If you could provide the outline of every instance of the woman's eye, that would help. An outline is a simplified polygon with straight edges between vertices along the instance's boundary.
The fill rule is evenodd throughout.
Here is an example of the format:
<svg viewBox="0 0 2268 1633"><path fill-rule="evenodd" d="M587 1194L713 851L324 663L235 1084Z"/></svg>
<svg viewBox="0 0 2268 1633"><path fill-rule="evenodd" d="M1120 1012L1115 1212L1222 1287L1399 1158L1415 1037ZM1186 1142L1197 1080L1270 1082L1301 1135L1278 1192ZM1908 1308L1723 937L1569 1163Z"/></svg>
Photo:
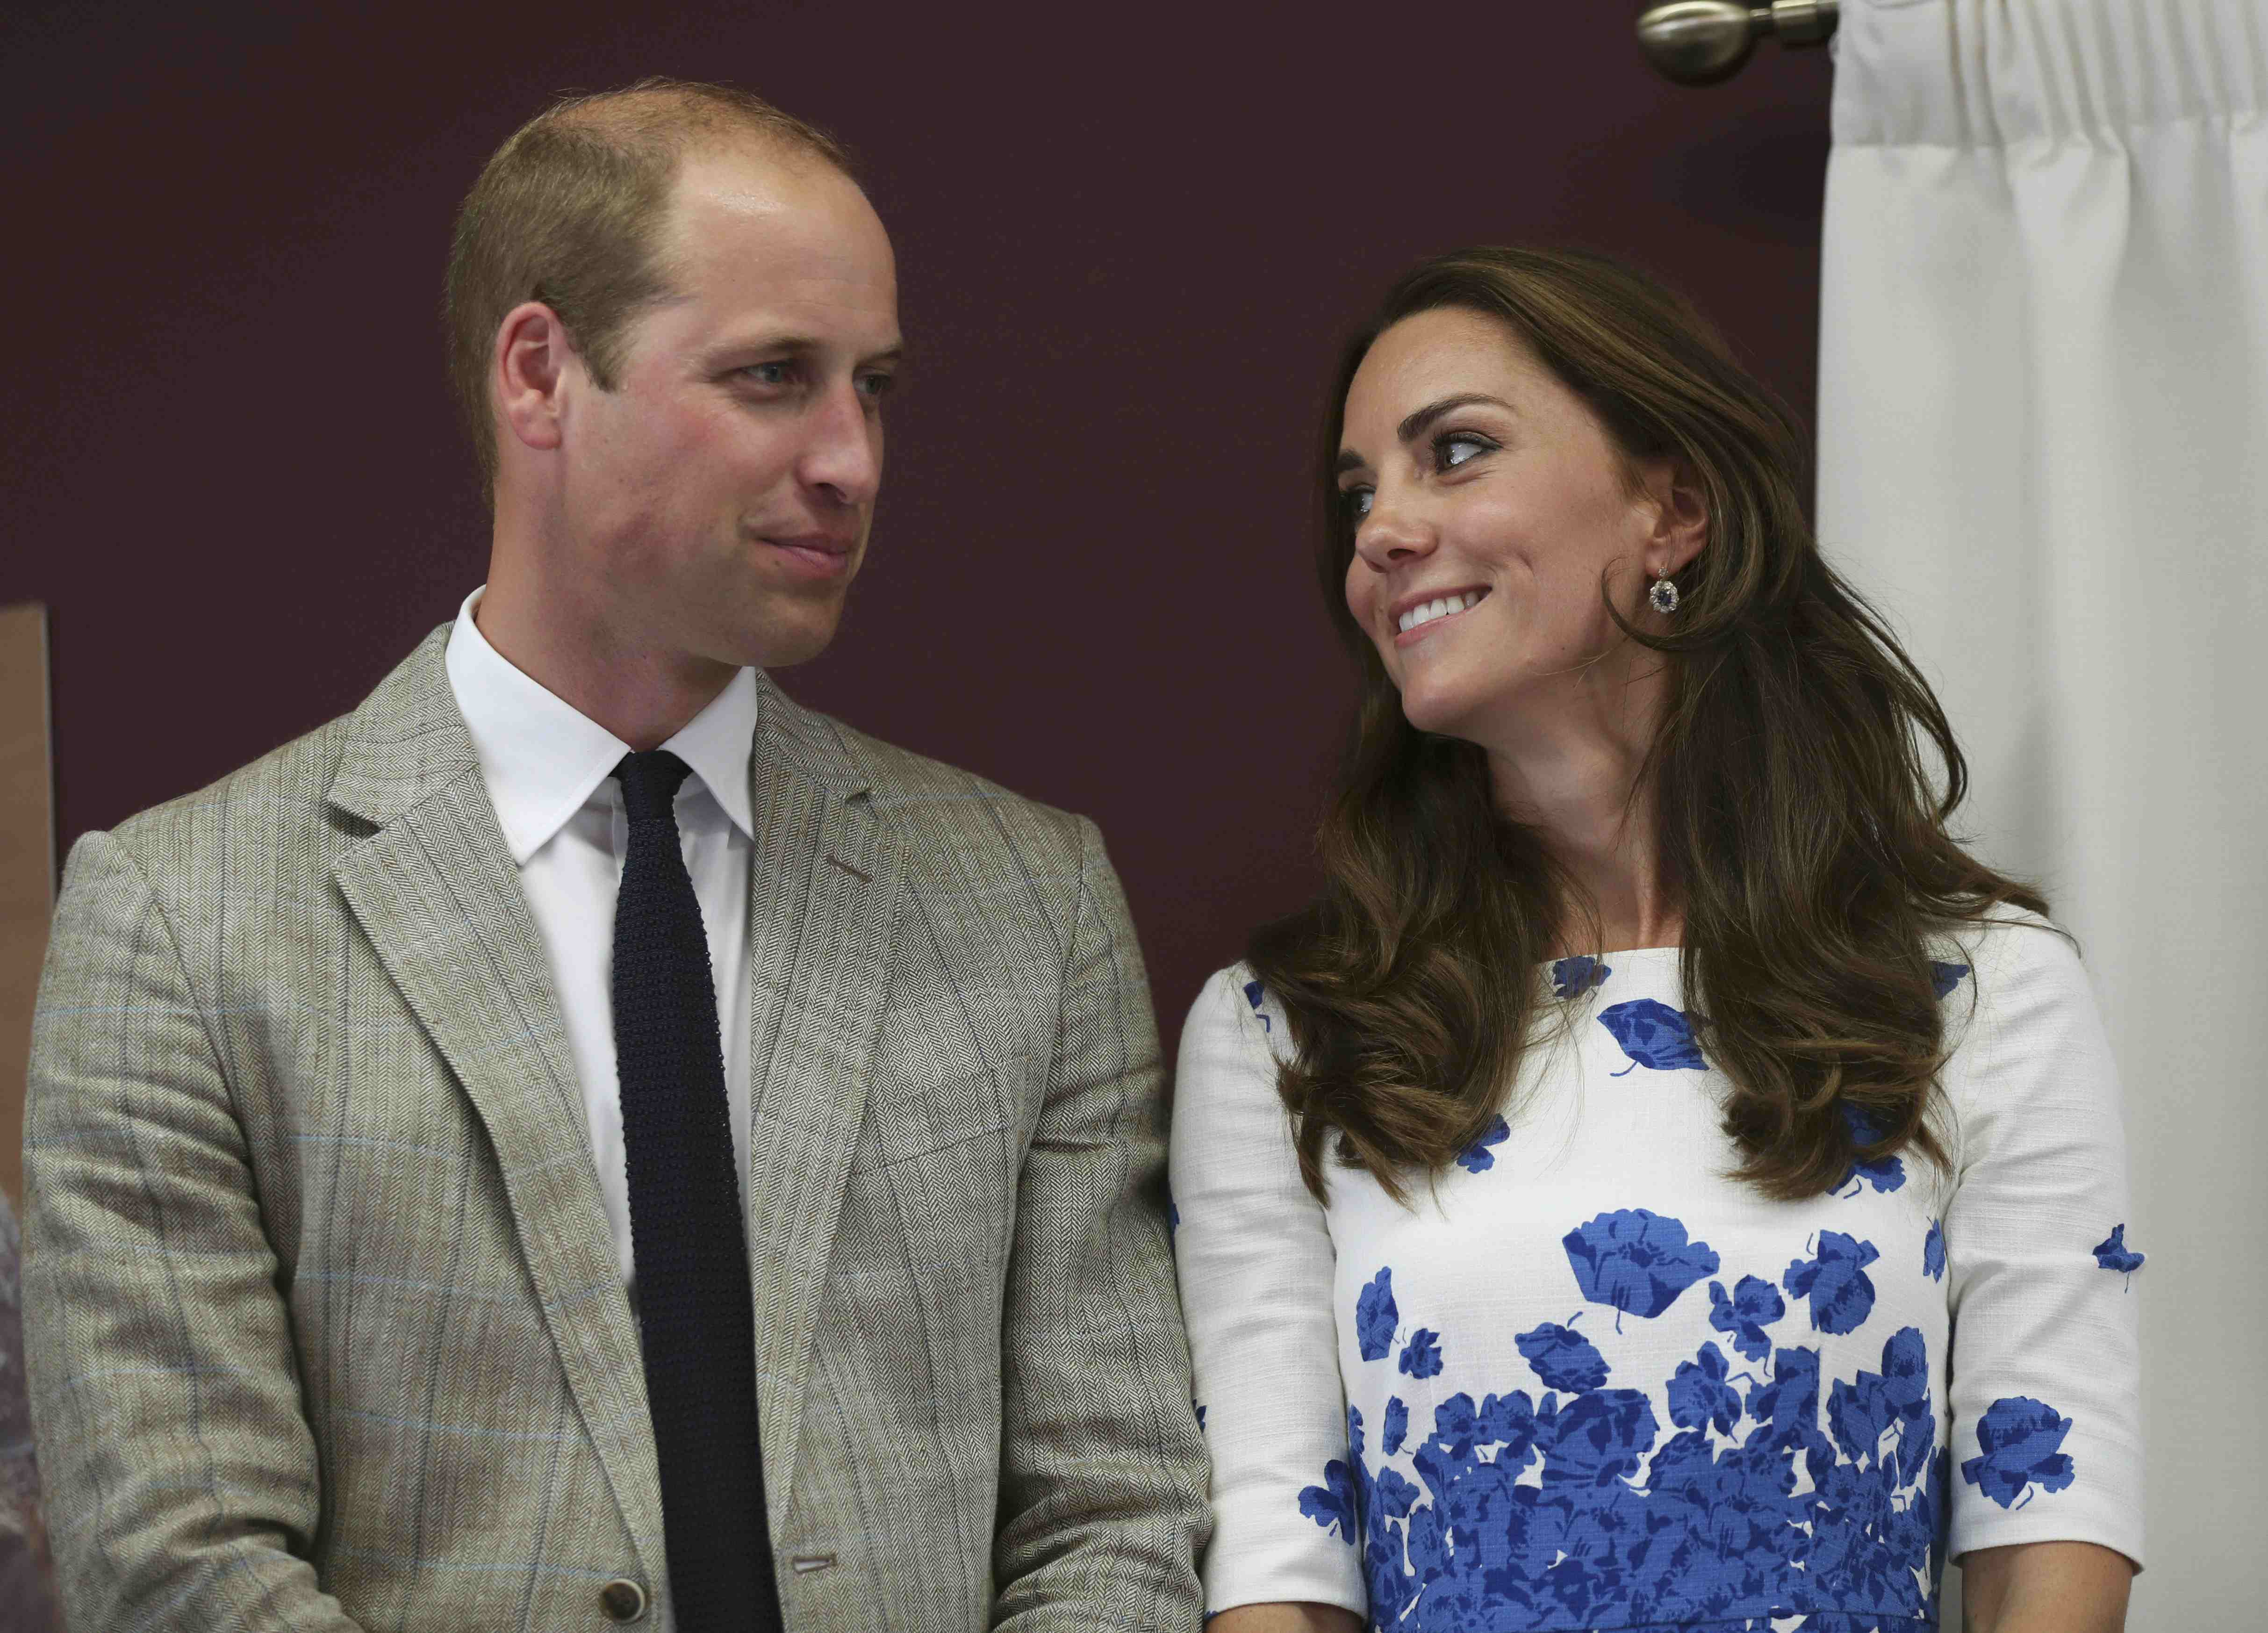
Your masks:
<svg viewBox="0 0 2268 1633"><path fill-rule="evenodd" d="M1341 499L1343 507L1350 517L1359 520L1367 515L1371 508L1373 490L1366 487L1341 491Z"/></svg>
<svg viewBox="0 0 2268 1633"><path fill-rule="evenodd" d="M1454 468L1493 449L1494 445L1486 439L1468 433L1452 433L1438 439L1434 446L1438 467L1444 469Z"/></svg>

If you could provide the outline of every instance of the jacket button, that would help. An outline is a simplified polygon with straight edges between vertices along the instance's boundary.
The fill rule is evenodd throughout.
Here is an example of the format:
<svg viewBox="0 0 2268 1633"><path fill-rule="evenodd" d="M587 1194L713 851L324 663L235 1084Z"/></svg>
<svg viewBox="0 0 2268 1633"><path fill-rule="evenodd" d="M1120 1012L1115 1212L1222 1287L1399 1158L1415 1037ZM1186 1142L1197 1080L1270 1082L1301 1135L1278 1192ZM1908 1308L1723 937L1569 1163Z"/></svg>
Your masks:
<svg viewBox="0 0 2268 1633"><path fill-rule="evenodd" d="M615 1622L626 1623L640 1621L646 1608L646 1594L639 1583L628 1578L616 1578L608 1582L600 1591L600 1606L608 1617Z"/></svg>

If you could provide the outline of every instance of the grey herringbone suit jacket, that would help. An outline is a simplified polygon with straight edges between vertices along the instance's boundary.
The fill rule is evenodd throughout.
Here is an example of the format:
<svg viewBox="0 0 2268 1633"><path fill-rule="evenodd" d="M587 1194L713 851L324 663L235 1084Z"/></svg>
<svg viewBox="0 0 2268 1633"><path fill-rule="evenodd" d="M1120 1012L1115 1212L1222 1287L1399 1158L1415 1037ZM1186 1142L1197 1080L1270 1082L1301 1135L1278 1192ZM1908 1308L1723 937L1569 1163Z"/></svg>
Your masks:
<svg viewBox="0 0 2268 1633"><path fill-rule="evenodd" d="M66 1608L75 1629L564 1629L606 1627L601 1586L628 1577L667 1610L659 1487L636 1329L608 1238L568 1044L541 947L444 671L438 631L357 711L202 792L81 840L71 855L39 1002L27 1128L26 1329L40 1461ZM764 1471L791 1629L1188 1629L1197 1623L1206 1483L1159 1200L1158 1059L1146 990L1121 895L1092 826L802 711L766 684L753 755L751 1242Z"/></svg>

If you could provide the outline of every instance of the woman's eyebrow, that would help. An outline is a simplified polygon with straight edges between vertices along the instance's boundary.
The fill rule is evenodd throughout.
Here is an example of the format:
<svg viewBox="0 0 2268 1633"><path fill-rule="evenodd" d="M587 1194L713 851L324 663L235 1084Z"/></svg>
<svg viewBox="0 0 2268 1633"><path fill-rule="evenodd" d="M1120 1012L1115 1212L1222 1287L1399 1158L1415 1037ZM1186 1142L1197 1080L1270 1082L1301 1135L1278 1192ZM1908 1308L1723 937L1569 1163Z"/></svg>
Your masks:
<svg viewBox="0 0 2268 1633"><path fill-rule="evenodd" d="M1465 393L1441 398L1413 411L1399 423L1396 432L1398 440L1406 443L1415 440L1441 417L1459 408L1476 404L1487 404L1511 411L1511 404L1486 394Z"/></svg>

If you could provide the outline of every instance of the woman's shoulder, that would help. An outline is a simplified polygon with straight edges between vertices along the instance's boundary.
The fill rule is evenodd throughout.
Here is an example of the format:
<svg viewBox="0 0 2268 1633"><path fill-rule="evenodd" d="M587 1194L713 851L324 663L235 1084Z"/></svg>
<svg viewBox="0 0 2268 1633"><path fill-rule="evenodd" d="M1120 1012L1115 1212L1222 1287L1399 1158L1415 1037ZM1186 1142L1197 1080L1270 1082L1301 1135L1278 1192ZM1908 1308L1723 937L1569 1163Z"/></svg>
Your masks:
<svg viewBox="0 0 2268 1633"><path fill-rule="evenodd" d="M1280 1001L1270 992L1248 963L1241 960L1212 972L1201 987L1184 1027L1184 1054L1193 1036L1235 1048L1247 1054L1282 1060L1292 1056L1286 1018Z"/></svg>
<svg viewBox="0 0 2268 1633"><path fill-rule="evenodd" d="M1996 1035L2012 1022L2078 1002L2093 1010L2093 998L2075 939L2060 926L2037 913L2004 904L1977 920L1947 927L1931 938L1930 955L1940 997L1950 1006L1948 1043L1956 1046L1982 1032Z"/></svg>
<svg viewBox="0 0 2268 1633"><path fill-rule="evenodd" d="M2100 1009L2075 940L2060 927L2038 914L2010 908L1949 932L1948 950L1933 954L1941 994L1948 1007L1941 1084L1951 1104L1963 1147L1987 1128L2004 1127L2010 1119L2116 1112L2116 1076Z"/></svg>
<svg viewBox="0 0 2268 1633"><path fill-rule="evenodd" d="M1201 987L1181 1035L1171 1104L1170 1135L1172 1181L1177 1208L1205 1205L1204 1198L1223 1188L1237 1192L1256 1184L1274 1195L1305 1194L1278 1081L1281 1060L1271 1046L1283 1020L1250 970L1241 964L1216 972Z"/></svg>

